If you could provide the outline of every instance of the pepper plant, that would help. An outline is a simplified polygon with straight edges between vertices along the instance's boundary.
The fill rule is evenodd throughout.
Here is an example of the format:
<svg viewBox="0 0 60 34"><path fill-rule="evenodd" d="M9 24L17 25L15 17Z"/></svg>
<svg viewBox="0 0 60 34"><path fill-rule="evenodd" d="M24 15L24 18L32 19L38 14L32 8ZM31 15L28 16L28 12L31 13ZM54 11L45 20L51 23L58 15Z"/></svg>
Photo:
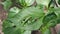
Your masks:
<svg viewBox="0 0 60 34"><path fill-rule="evenodd" d="M50 27L54 27L56 24L60 23L60 10L59 6L60 4L60 0L5 0L5 1L0 3L3 5L5 10L7 10L8 14L7 17L8 18L4 20L3 23L3 30L4 34L32 34L30 33L34 30L39 30L43 33L41 34L51 34Z"/></svg>

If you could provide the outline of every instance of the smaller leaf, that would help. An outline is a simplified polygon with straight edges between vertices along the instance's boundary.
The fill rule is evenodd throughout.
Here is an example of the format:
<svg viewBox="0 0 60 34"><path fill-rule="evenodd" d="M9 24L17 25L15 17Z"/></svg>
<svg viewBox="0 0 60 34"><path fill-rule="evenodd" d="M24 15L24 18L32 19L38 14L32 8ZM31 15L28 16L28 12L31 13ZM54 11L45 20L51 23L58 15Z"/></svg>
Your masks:
<svg viewBox="0 0 60 34"><path fill-rule="evenodd" d="M12 4L11 0L7 0L3 2L2 3L4 7L4 9L7 9L5 10L9 9Z"/></svg>
<svg viewBox="0 0 60 34"><path fill-rule="evenodd" d="M12 18L13 17L20 12L20 9L16 7L14 7L10 9L8 14L8 18Z"/></svg>
<svg viewBox="0 0 60 34"><path fill-rule="evenodd" d="M46 15L43 19L43 23L45 24L52 20L53 20L57 18L57 15L53 12L51 13Z"/></svg>
<svg viewBox="0 0 60 34"><path fill-rule="evenodd" d="M30 6L36 1L34 0L19 0L20 4L24 7Z"/></svg>

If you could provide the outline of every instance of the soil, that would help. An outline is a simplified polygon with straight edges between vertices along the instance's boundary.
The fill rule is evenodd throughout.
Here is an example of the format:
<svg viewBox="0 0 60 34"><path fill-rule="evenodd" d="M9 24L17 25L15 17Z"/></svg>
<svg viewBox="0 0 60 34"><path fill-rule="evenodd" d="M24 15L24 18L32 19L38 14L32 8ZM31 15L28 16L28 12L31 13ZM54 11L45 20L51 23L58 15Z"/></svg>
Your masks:
<svg viewBox="0 0 60 34"><path fill-rule="evenodd" d="M2 29L2 24L3 24L2 22L5 18L6 20L7 14L8 13L4 10L2 5L0 3L0 34L3 34Z"/></svg>

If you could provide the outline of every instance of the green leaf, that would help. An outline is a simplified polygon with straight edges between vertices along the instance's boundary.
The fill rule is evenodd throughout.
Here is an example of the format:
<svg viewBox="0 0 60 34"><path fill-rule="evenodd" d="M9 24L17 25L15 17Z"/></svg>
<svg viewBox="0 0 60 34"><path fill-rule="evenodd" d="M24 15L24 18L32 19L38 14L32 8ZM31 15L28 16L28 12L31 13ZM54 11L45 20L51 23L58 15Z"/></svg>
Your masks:
<svg viewBox="0 0 60 34"><path fill-rule="evenodd" d="M39 30L40 29L41 32L42 32L42 34L51 34L50 29L49 29L50 27L54 27L56 24L60 23L60 8L52 8L50 7L49 9L44 7L48 7L48 4L50 3L51 0L15 0L16 4L19 4L20 7L22 5L22 7L25 7L21 9L16 7L12 7L12 8L9 7L12 5L12 3L14 4L12 1L12 0L6 0L2 3L4 5L4 9L8 10L8 16L7 16L7 19L3 21L3 32L4 32L4 34L31 34L31 33L33 30ZM35 1L37 2L37 6L30 6L33 5L35 3ZM45 10L48 12L44 13ZM20 4L22 4L20 5ZM17 6L18 6L18 5ZM9 10L8 9L9 9Z"/></svg>
<svg viewBox="0 0 60 34"><path fill-rule="evenodd" d="M19 33L22 30L24 31L24 30L28 30L26 32L29 31L29 34L31 30L36 30L40 28L41 25L42 25L42 19L39 19L44 16L44 13L43 10L39 9L38 7L29 7L29 8L21 9L21 13L20 10L18 8L14 7L10 9L9 14L8 14L8 18L7 18L6 22L4 22L4 24L3 24L4 27L3 27L4 29L3 30L5 32L5 34L8 34L9 33L9 34L21 34L21 33ZM35 18L37 18L37 21L35 21L36 19ZM7 24L7 25L5 25L5 23ZM30 18L31 16L32 18ZM13 30L11 30L12 28ZM18 29L20 29L19 31ZM26 34L25 32L24 34ZM4 26L7 26L7 27ZM8 26L8 25L10 25ZM18 28L16 29L16 28ZM7 30L7 29L9 29ZM7 32L7 31L9 31ZM41 15L40 14L41 14ZM11 23L11 24L10 24ZM13 24L13 25L12 25ZM6 29L5 29L6 28ZM15 28L15 29L14 28ZM12 32L11 31L12 31ZM10 33L11 32L11 33Z"/></svg>
<svg viewBox="0 0 60 34"><path fill-rule="evenodd" d="M10 9L8 13L8 18L12 18L13 17L20 12L22 11L18 8L16 7L14 7Z"/></svg>
<svg viewBox="0 0 60 34"><path fill-rule="evenodd" d="M4 9L7 9L5 10L9 9L12 4L11 0L7 0L3 2L2 3L4 7Z"/></svg>
<svg viewBox="0 0 60 34"><path fill-rule="evenodd" d="M54 13L55 11L55 13L58 17L59 19L60 17L60 8L55 8Z"/></svg>
<svg viewBox="0 0 60 34"><path fill-rule="evenodd" d="M22 12L17 14L17 15L13 17L15 18L8 19L15 23L19 22L24 19L24 18L28 16L35 17L42 17L44 14L43 10L40 10L40 9L36 7L37 8L33 7L29 7L29 8L22 9ZM41 15L40 16L40 14L41 14Z"/></svg>
<svg viewBox="0 0 60 34"><path fill-rule="evenodd" d="M22 34L24 30L22 30L16 27L7 27L9 28L4 28L3 30L4 34Z"/></svg>
<svg viewBox="0 0 60 34"><path fill-rule="evenodd" d="M57 21L57 23L60 23L60 18L58 18Z"/></svg>
<svg viewBox="0 0 60 34"><path fill-rule="evenodd" d="M43 33L42 31L42 34L51 34L50 29L46 29Z"/></svg>
<svg viewBox="0 0 60 34"><path fill-rule="evenodd" d="M60 0L58 0L58 4L60 5Z"/></svg>
<svg viewBox="0 0 60 34"><path fill-rule="evenodd" d="M36 1L34 0L19 0L20 3L23 7L30 6Z"/></svg>
<svg viewBox="0 0 60 34"><path fill-rule="evenodd" d="M48 8L48 5L50 1L51 0L36 0L37 4L42 5L40 4L47 6Z"/></svg>
<svg viewBox="0 0 60 34"><path fill-rule="evenodd" d="M50 22L51 23L43 24L41 28L40 26L40 32L41 30L42 34L51 34L50 29L48 28L52 27L50 26L54 24L53 22L53 24Z"/></svg>
<svg viewBox="0 0 60 34"><path fill-rule="evenodd" d="M46 15L43 19L43 23L45 24L52 20L57 19L57 15L53 12L51 13Z"/></svg>
<svg viewBox="0 0 60 34"><path fill-rule="evenodd" d="M5 28L14 26L14 23L13 23L8 20L4 20L3 23L3 27Z"/></svg>

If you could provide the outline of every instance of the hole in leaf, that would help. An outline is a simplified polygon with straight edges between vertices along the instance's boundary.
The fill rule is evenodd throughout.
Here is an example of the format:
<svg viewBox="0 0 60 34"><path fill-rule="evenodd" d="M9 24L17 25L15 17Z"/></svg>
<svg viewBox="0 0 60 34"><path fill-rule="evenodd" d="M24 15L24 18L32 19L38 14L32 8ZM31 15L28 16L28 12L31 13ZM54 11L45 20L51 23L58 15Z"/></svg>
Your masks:
<svg viewBox="0 0 60 34"><path fill-rule="evenodd" d="M30 33L33 34L40 34L42 33L38 30L34 30Z"/></svg>
<svg viewBox="0 0 60 34"><path fill-rule="evenodd" d="M16 28L16 26L13 26L13 28Z"/></svg>

